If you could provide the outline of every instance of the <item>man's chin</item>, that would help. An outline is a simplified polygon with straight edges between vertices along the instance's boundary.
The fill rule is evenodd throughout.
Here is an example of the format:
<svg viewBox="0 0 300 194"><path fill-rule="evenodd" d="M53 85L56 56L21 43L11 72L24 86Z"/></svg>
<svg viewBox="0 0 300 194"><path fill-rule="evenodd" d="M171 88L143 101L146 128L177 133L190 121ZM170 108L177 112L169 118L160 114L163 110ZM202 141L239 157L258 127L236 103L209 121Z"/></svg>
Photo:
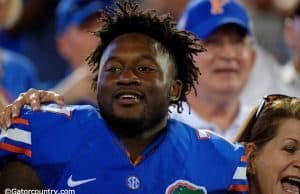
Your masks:
<svg viewBox="0 0 300 194"><path fill-rule="evenodd" d="M115 126L114 124L114 129L113 129L117 134L118 135L125 138L130 138L138 136L142 134L146 131L146 129L143 122L140 121L142 120L137 120L139 121L132 119L127 119L125 120L119 120L117 124Z"/></svg>
<svg viewBox="0 0 300 194"><path fill-rule="evenodd" d="M137 136L141 134L145 131L145 124L146 122L144 118L138 117L132 117L116 115L112 116L112 115L106 117L104 114L103 116L108 123L108 124L112 129L118 136L127 137L133 137Z"/></svg>

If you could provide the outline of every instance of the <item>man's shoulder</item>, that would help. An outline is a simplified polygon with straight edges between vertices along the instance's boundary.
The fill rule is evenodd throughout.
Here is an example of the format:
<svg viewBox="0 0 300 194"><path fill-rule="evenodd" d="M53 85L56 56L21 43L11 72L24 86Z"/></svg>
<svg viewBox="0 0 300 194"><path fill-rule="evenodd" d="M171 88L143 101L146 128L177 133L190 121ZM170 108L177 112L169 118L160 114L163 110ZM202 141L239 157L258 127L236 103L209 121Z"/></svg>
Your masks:
<svg viewBox="0 0 300 194"><path fill-rule="evenodd" d="M99 118L99 115L95 109L89 106L66 106L61 108L56 105L42 106L40 111L32 111L29 107L25 107L22 111L21 117L13 118L12 125L8 130L2 130L0 136L0 143L1 141L0 150L6 151L5 155L9 153L21 155L27 160L29 159L33 164L41 164L58 163L66 161L70 158L83 143L87 141L96 130L103 131L98 129L104 126Z"/></svg>
<svg viewBox="0 0 300 194"><path fill-rule="evenodd" d="M183 139L183 141L188 142L190 142L191 146L199 147L199 152L203 151L200 149L206 149L206 148L212 153L217 153L223 155L227 153L229 155L227 156L232 156L233 152L240 156L244 151L244 147L238 143L234 143L215 133L210 130L206 129L194 128L191 126L175 119L170 119L169 123L169 127L172 132L173 133L175 138Z"/></svg>
<svg viewBox="0 0 300 194"><path fill-rule="evenodd" d="M40 124L50 122L53 120L57 120L58 119L61 121L67 120L65 121L77 119L79 116L81 120L85 118L94 117L97 115L99 118L99 115L97 109L89 105L72 105L60 107L59 105L55 104L49 104L47 105L42 105L39 110L35 111L31 109L32 108L28 106L24 106L24 107L21 111L21 118L30 119L28 120L36 121L36 119L45 119L42 121L36 123Z"/></svg>

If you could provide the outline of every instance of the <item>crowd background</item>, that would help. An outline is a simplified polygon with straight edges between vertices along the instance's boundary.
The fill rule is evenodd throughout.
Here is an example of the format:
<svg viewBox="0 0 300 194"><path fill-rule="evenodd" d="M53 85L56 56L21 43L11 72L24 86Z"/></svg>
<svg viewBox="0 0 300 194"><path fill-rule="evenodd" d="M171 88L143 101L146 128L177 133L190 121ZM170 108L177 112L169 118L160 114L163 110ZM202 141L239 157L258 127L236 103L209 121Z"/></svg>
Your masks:
<svg viewBox="0 0 300 194"><path fill-rule="evenodd" d="M211 130L226 136L227 129L231 127L238 129L250 111L246 111L240 119L241 107L254 105L264 94L279 93L297 97L297 98L279 95L270 95L264 98L259 105L251 112L240 137L234 139L245 144L247 157L249 164L247 173L250 184L250 191L254 193L275 193L280 188L299 193L299 179L292 178L299 175L299 116L300 76L300 0L283 1L279 0L239 0L244 7L238 7L239 14L225 12L222 8L238 5L227 0L142 0L139 2L146 8L154 9L162 13L170 13L179 23L177 27L181 29L189 30L197 35L207 49L206 53L195 56L195 64L199 67L202 74L195 87L196 91L188 96L187 114L176 118L186 122L196 128L204 128L191 121L202 119L216 128ZM65 96L67 104L78 103L87 103L96 106L93 90L89 87L92 76L88 71L85 59L98 42L94 41L91 31L101 28L101 24L97 20L97 9L103 9L112 1L85 0L36 1L0 0L1 42L0 48L1 76L1 102L3 106L11 101L19 94L32 87L39 89L49 88L56 91ZM220 61L224 64L235 61L243 75L237 82L239 87L232 88L227 80L214 80L213 75L209 76L208 68L218 63L206 63L209 57ZM204 11L200 11L208 2L214 6L219 14L241 19L244 23L235 23L231 21L218 26L214 24L215 30L203 33L210 26L206 26L201 17L209 17ZM30 99L31 92L38 97L42 91L32 90L20 97ZM220 93L214 93L218 87L225 90ZM211 118L204 112L211 108ZM283 168L287 169L284 177L281 172ZM235 48L248 49L245 53ZM267 169L272 162L272 172ZM228 138L236 136L236 130ZM200 25L200 28L195 28L191 25ZM249 59L241 63L243 57ZM239 52L246 56L238 56ZM240 118L236 126L236 118ZM279 159L275 162L271 161L275 158ZM226 91L222 86L228 86ZM22 104L28 101L23 99ZM248 21L247 12L250 17ZM15 67L6 69L4 67Z"/></svg>
<svg viewBox="0 0 300 194"><path fill-rule="evenodd" d="M39 89L51 89L64 96L67 104L91 104L96 106L95 93L90 87L90 83L92 76L88 69L85 59L97 43L91 33L97 26L102 27L96 19L99 9L103 9L111 4L113 0L0 0L0 45L1 51L0 55L1 73L1 101L4 105L16 98L21 93L33 87ZM239 0L250 16L250 35L254 40L252 45L256 52L256 57L252 68L248 68L249 77L241 90L232 97L237 99L234 104L239 103L252 106L265 94L280 93L300 97L300 69L298 63L300 57L298 57L300 30L298 19L299 5L299 0L280 1L276 0ZM188 7L196 0L139 0L143 7L156 10L161 13L171 14L176 22L188 11ZM238 115L228 115L231 119L223 127L213 120L206 120L219 128L227 129ZM226 0L211 0L211 3L222 5L226 4ZM12 70L5 70L6 66L10 66ZM223 113L222 118L226 118L227 113ZM18 65L1 65L7 63ZM239 124L234 126L238 128Z"/></svg>

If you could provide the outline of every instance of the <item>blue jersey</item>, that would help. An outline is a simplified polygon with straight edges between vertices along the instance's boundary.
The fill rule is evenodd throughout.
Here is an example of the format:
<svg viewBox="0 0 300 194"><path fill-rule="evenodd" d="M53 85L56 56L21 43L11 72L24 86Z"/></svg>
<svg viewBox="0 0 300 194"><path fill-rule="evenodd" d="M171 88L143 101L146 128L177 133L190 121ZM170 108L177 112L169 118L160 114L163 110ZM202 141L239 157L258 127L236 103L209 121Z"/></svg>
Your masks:
<svg viewBox="0 0 300 194"><path fill-rule="evenodd" d="M166 132L146 149L135 162L130 161L128 153L123 145L112 132L96 109L89 106L67 106L61 109L54 106L42 106L42 111L34 112L27 108L23 108L21 117L13 120L13 124L9 130L0 134L0 158L13 154L32 165L46 186L52 189L75 189L77 194L105 194L109 193L120 194L132 193L145 194L161 193L170 194L182 194L193 193L198 194L247 193L248 187L246 177L246 164L244 158L244 150L242 146L230 143L218 136L206 130L194 129L178 121L172 119L168 120Z"/></svg>

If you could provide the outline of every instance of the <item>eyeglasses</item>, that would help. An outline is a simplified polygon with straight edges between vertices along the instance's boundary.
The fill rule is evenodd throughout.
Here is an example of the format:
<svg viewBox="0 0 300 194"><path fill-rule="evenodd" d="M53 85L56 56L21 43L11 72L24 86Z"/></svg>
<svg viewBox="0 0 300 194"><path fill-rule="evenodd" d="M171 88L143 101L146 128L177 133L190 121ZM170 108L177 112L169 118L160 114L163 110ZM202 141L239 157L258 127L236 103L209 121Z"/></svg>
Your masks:
<svg viewBox="0 0 300 194"><path fill-rule="evenodd" d="M208 38L207 40L203 41L203 45L207 48L208 52L213 53L219 53L224 51L224 47L227 45L228 47L229 45L231 49L237 53L241 53L250 48L249 45L250 45L250 41L248 38L244 38L231 40L226 41L217 39L215 38Z"/></svg>

